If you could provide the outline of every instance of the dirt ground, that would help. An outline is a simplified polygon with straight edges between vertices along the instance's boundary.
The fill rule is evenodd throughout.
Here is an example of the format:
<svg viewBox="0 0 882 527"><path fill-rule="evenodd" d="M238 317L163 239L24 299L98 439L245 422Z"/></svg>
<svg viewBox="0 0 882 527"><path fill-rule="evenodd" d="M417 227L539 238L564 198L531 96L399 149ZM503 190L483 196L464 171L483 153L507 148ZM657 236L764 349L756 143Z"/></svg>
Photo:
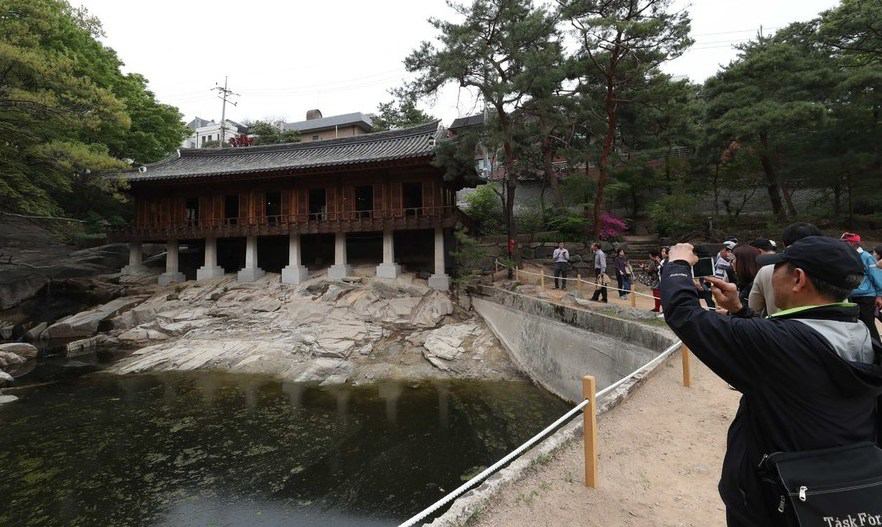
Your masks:
<svg viewBox="0 0 882 527"><path fill-rule="evenodd" d="M599 442L599 487L593 490L584 486L583 441L577 441L561 450L548 462L534 467L525 478L505 489L498 499L468 524L476 526L659 526L725 526L724 509L716 488L725 447L725 434L737 408L739 395L693 357L692 363L692 387L682 387L680 354L675 354L626 401L598 418Z"/></svg>

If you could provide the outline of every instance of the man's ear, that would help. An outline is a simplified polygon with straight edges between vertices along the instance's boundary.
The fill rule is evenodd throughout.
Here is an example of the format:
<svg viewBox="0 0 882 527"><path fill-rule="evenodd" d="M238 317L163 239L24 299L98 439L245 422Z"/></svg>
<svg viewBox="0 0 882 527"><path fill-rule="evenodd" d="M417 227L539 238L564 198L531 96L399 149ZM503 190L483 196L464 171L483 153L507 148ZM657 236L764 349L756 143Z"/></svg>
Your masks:
<svg viewBox="0 0 882 527"><path fill-rule="evenodd" d="M793 271L794 278L793 285L793 292L801 292L813 286L808 278L807 274L804 270L796 267Z"/></svg>

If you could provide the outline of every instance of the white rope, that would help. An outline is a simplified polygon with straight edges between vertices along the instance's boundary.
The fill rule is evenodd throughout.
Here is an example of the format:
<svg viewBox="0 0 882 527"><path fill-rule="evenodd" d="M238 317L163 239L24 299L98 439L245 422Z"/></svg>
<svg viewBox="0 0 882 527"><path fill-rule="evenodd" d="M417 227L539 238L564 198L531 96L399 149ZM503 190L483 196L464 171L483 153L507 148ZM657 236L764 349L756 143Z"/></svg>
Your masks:
<svg viewBox="0 0 882 527"><path fill-rule="evenodd" d="M533 446L550 433L569 420L589 405L589 400L585 399L554 422L513 451L465 483L416 515L399 525L399 527L412 527L430 515L497 471L509 462ZM614 390L646 368L651 368L663 361L683 345L679 341L664 350L659 356L640 367L615 383L598 392L595 396L597 400Z"/></svg>
<svg viewBox="0 0 882 527"><path fill-rule="evenodd" d="M597 282L588 281L577 277L573 278L567 277L558 277L556 278L552 275L548 275L543 272L538 272L528 271L524 269L517 269L518 273L535 276L546 277L552 280L563 280L570 281L574 280L579 282L597 287L604 287L610 290L623 292L652 299L659 299L651 294L641 293L632 289L630 290L621 289L610 285L602 285ZM502 263L496 259L496 265L505 269L514 269L516 268Z"/></svg>
<svg viewBox="0 0 882 527"><path fill-rule="evenodd" d="M504 465L538 442L542 438L585 408L590 402L587 398L557 420L516 449L438 501L403 523L398 527L411 527L438 509L456 498L476 484L482 481L498 470Z"/></svg>

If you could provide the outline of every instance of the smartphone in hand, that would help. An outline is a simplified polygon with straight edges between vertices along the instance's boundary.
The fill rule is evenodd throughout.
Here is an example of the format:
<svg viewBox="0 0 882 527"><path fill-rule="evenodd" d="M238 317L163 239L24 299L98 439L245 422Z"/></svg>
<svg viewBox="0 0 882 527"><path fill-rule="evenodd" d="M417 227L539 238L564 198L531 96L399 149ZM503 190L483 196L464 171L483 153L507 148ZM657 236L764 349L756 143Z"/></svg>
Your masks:
<svg viewBox="0 0 882 527"><path fill-rule="evenodd" d="M714 270L714 259L711 257L698 258L698 262L692 267L693 278L712 277L715 275Z"/></svg>

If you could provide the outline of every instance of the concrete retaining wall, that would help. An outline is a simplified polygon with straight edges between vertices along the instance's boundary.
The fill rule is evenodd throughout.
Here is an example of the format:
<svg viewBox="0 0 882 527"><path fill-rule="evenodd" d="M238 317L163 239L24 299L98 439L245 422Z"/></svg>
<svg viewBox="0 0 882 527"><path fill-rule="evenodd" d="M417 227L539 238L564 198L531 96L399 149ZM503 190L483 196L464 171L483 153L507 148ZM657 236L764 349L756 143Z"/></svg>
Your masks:
<svg viewBox="0 0 882 527"><path fill-rule="evenodd" d="M660 352L674 343L674 339L662 331L634 322L584 310L551 303L497 288L482 286L472 298L472 306L484 319L517 363L521 370L538 384L568 401L576 402L581 400L581 377L587 374L594 375L600 390L637 370L657 356Z"/></svg>

